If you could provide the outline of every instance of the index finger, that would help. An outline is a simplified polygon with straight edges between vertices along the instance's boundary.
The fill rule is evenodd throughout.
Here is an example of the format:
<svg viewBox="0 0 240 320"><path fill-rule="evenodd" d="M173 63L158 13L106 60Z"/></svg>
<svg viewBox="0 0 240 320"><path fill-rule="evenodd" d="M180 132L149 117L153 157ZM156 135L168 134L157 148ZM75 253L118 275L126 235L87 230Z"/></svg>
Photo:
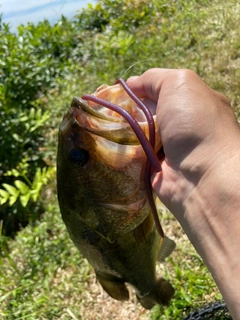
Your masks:
<svg viewBox="0 0 240 320"><path fill-rule="evenodd" d="M158 101L159 94L161 89L164 82L174 71L173 69L172 69L153 68L148 70L141 75L139 76L135 76L131 77L127 80L127 84L130 88L138 97L143 98L148 98L156 102Z"/></svg>

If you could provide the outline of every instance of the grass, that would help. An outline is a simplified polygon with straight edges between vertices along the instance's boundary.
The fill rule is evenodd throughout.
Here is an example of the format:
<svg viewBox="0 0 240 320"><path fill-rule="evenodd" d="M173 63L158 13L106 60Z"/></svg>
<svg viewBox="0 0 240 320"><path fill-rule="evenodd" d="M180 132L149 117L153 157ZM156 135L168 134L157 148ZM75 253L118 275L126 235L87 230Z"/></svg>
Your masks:
<svg viewBox="0 0 240 320"><path fill-rule="evenodd" d="M0 236L0 318L8 320L35 319L93 320L102 319L148 319L161 320L180 319L190 311L207 302L222 298L201 259L196 253L181 229L170 213L164 210L163 215L164 228L167 235L176 241L177 249L164 265L158 265L158 272L169 280L177 291L169 308L156 307L150 311L143 310L137 302L132 291L130 301L122 303L113 300L107 296L96 282L93 270L73 245L69 238L60 216L56 196L56 188L53 182L45 192L46 211L41 221L34 225L30 225L19 233L13 241ZM236 1L199 1L179 1L186 8L174 13L175 19L165 19L161 25L154 18L148 31L150 39L141 39L141 32L135 40L140 42L139 56L132 55L127 64L120 59L117 64L114 57L105 60L106 51L111 49L103 33L95 41L101 44L102 48L98 57L99 61L93 60L86 61L79 78L75 77L64 80L60 91L52 92L46 99L46 107L53 112L49 124L47 147L49 151L50 162L55 163L57 129L63 112L68 106L73 96L91 92L103 82L113 83L116 77L123 74L127 77L133 74L139 74L148 68L156 66L167 67L185 67L193 69L213 88L222 92L229 97L237 117L240 117L239 103L240 99L240 33L239 26L240 4ZM164 26L168 36L164 40L159 37ZM127 68L136 62L140 62L126 73ZM112 43L118 38L112 37Z"/></svg>
<svg viewBox="0 0 240 320"><path fill-rule="evenodd" d="M189 243L187 238L182 232L177 222L173 220L168 212L164 213L165 230L171 237L176 239L178 243L177 249L164 265L159 265L157 271L169 279L175 288L176 293L169 308L156 307L151 311L145 311L137 302L132 291L130 302L121 303L113 300L107 296L96 282L93 270L72 244L69 238L60 216L54 195L50 197L51 203L48 207L43 219L34 226L29 226L20 232L14 241L7 242L10 247L6 248L6 243L2 242L2 250L3 256L0 262L0 318L5 319L95 319L102 319L103 314L106 319L129 319L129 314L133 314L134 319L180 319L181 315L189 311L191 307L220 298L219 294L214 283L199 257Z"/></svg>
<svg viewBox="0 0 240 320"><path fill-rule="evenodd" d="M165 224L164 230L168 236L176 241L177 247L164 265L160 265L161 271L165 278L169 279L175 288L175 294L169 307L165 308L160 307L156 307L152 314L152 319L161 320L180 319L191 311L198 308L199 305L203 305L212 301L221 299L221 296L212 278L199 255L198 255L179 225L168 211L163 211L162 215L163 217L163 224Z"/></svg>
<svg viewBox="0 0 240 320"><path fill-rule="evenodd" d="M63 315L67 314L67 308L71 308L72 300L76 300L85 288L84 282L88 280L90 268L87 264L83 265L83 260L77 251L73 246L66 233L65 229L56 206L49 206L43 220L35 226L29 226L20 233L18 235L15 240L10 243L11 258L6 256L3 263L1 263L0 272L1 277L0 284L1 317L8 319L68 319ZM72 291L72 284L76 286Z"/></svg>

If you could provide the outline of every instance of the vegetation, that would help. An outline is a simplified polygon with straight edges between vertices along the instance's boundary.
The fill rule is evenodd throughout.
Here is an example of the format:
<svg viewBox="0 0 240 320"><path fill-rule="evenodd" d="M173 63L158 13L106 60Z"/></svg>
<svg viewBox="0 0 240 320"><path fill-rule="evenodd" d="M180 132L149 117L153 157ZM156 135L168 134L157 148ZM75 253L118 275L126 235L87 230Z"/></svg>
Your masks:
<svg viewBox="0 0 240 320"><path fill-rule="evenodd" d="M46 20L35 25L31 24L19 26L17 34L11 32L9 26L0 20L0 113L1 117L0 136L0 219L1 223L0 242L0 316L4 319L130 319L179 319L197 306L221 298L207 270L179 227L169 213L164 213L165 231L175 239L179 247L165 265L158 268L169 279L177 291L171 305L166 309L156 307L150 312L144 312L136 301L122 304L106 297L95 282L92 270L71 243L60 217L56 198L55 163L58 125L73 96L80 96L84 93L90 93L103 83L111 84L119 77L127 78L132 75L141 73L151 67L192 68L212 87L229 97L236 115L240 117L239 101L240 73L240 34L238 18L240 14L240 4L235 0L230 0L226 6L224 0L183 0L179 1L151 0L101 0L94 6L90 6L76 14L74 21L63 17L53 26ZM109 305L105 309L101 305Z"/></svg>

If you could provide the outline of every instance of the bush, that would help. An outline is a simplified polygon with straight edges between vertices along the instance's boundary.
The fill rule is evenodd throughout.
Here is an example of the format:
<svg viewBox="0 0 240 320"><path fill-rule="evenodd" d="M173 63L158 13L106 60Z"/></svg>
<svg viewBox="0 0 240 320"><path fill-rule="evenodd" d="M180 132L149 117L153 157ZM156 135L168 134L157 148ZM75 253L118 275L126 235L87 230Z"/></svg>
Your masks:
<svg viewBox="0 0 240 320"><path fill-rule="evenodd" d="M3 220L3 234L11 234L22 225L24 225L33 217L39 216L42 211L42 205L37 203L39 199L30 199L28 207L24 206L18 198L14 201L11 193L14 189L14 185L16 178L12 170L19 171L23 160L27 165L25 175L29 182L34 181L37 171L46 166L44 159L44 153L42 149L44 142L44 127L50 115L49 111L44 110L44 104L41 99L45 93L56 85L56 78L60 73L59 69L53 67L54 62L47 53L41 56L36 55L36 48L32 43L32 38L27 27L23 33L23 27L19 28L19 36L10 33L8 25L0 23L0 46L1 58L0 62L1 66L0 77L0 114L1 118L0 135L0 186L4 185L1 192L0 199L0 220ZM23 176L20 175L20 181L24 182ZM10 191L11 197L5 198Z"/></svg>

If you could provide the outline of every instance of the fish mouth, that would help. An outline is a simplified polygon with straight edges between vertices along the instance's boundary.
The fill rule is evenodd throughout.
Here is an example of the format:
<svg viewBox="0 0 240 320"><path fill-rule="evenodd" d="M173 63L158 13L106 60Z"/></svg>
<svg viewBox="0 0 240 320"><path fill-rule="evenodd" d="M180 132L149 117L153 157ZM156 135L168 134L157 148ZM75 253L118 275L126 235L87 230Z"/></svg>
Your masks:
<svg viewBox="0 0 240 320"><path fill-rule="evenodd" d="M161 139L156 124L156 114L155 116L156 106L151 106L151 103L146 102L152 118L151 123L151 131L150 126L149 117L143 109L135 99L124 90L119 83L112 86L103 85L96 90L92 95L83 95L82 98L74 97L68 112L65 116L60 128L63 134L68 130L70 132L74 129L75 132L80 131L85 132L93 138L97 144L99 144L110 149L118 149L123 145L131 147L135 146L137 147L141 146L149 158L152 153L152 147L157 153L161 146ZM155 167L159 170L158 160L155 158ZM152 141L150 135L155 137ZM144 99L141 103L143 104Z"/></svg>
<svg viewBox="0 0 240 320"><path fill-rule="evenodd" d="M138 138L127 121L121 116L113 112L108 112L110 111L106 107L95 105L94 106L90 105L84 100L80 98L76 97L72 100L70 111L78 125L85 130L97 136L100 136L110 141L126 145L139 145L140 143ZM138 122L145 135L148 136L148 124L140 109L138 116L142 121Z"/></svg>
<svg viewBox="0 0 240 320"><path fill-rule="evenodd" d="M138 145L140 144L139 140L129 123L121 114L93 101L84 98L74 97L72 101L70 109L75 120L81 128L93 134L114 142L126 145ZM123 110L124 110L137 122L147 139L149 139L149 127L148 122L144 113L124 90L119 83L112 86L103 85L96 90L91 96L98 98L105 101L116 105ZM157 120L155 114L156 108L148 102L149 109L153 116L154 122ZM156 136L158 135L156 131Z"/></svg>
<svg viewBox="0 0 240 320"><path fill-rule="evenodd" d="M73 108L80 109L87 114L88 114L94 117L105 120L118 123L126 120L123 119L112 116L109 116L106 111L108 111L107 109L101 106L96 105L91 106L83 99L78 97L74 97L72 101L71 106Z"/></svg>

